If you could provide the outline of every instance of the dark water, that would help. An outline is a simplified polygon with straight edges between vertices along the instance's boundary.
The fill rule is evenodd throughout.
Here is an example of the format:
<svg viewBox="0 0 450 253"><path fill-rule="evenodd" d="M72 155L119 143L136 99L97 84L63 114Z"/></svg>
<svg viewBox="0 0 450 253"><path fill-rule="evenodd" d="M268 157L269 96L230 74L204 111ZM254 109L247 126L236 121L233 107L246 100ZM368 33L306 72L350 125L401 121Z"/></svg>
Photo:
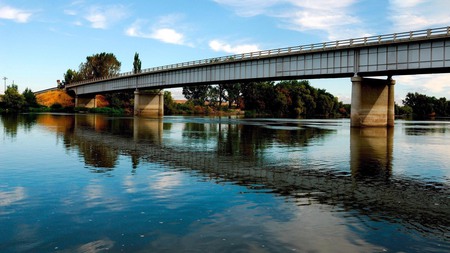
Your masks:
<svg viewBox="0 0 450 253"><path fill-rule="evenodd" d="M114 118L90 115L42 115L4 116L0 117L0 252L312 252L450 252L450 122L396 121L395 129L350 129L348 120L302 120L170 117L159 120L131 118Z"/></svg>

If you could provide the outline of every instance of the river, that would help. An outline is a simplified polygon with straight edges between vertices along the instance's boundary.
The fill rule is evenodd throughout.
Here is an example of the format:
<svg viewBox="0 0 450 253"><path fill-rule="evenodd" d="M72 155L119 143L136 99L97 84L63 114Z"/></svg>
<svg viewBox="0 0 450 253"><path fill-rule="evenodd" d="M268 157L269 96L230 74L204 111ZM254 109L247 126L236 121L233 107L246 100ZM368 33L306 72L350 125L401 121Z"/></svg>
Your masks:
<svg viewBox="0 0 450 253"><path fill-rule="evenodd" d="M231 117L188 117L176 116L159 119L62 114L25 114L0 116L0 252L450 252L450 121L396 121L394 129L376 128L351 129L349 119L315 120L273 119L246 119Z"/></svg>

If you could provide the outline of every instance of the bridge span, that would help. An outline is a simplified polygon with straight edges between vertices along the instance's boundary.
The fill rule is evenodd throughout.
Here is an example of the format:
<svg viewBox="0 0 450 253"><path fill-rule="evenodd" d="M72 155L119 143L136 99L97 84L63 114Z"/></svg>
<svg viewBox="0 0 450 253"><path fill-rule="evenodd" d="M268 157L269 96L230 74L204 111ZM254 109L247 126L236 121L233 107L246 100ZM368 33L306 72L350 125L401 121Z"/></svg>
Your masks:
<svg viewBox="0 0 450 253"><path fill-rule="evenodd" d="M140 91L196 85L274 80L329 78L351 78L352 86L352 100L351 127L376 126L390 127L394 125L394 81L391 76L400 75L450 73L450 26L438 28L351 39L253 52L228 56L181 63L146 69L137 74L129 72L112 77L67 84L66 88L75 92L77 96L76 106L95 106L95 94L127 90L135 90L135 114L163 116L163 98L161 93L148 94ZM384 77L382 80L367 77Z"/></svg>

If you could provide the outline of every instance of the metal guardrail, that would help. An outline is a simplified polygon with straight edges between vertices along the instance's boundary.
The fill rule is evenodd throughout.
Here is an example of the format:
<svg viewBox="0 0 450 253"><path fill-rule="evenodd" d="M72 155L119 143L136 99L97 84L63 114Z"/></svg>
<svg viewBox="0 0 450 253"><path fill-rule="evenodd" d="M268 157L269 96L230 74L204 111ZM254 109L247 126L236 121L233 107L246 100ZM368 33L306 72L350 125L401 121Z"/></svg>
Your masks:
<svg viewBox="0 0 450 253"><path fill-rule="evenodd" d="M238 61L256 59L263 57L275 56L296 53L306 53L331 49L347 48L390 43L428 39L442 37L450 37L450 26L445 27L435 28L429 29L381 35L341 40L290 47L259 51L212 58L186 62L144 69L140 73L136 74L132 72L124 72L112 77L99 78L87 80L70 84L66 84L66 87L72 87L81 85L92 82L110 79L114 79L128 76L141 75L147 73L163 71L203 65L216 64L232 61Z"/></svg>

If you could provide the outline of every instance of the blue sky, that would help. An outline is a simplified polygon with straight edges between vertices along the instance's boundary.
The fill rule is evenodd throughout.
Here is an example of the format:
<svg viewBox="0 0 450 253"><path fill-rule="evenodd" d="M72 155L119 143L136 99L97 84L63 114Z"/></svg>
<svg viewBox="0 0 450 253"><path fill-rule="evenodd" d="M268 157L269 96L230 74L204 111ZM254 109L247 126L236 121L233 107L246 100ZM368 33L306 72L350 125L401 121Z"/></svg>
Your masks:
<svg viewBox="0 0 450 253"><path fill-rule="evenodd" d="M85 61L86 57L101 52L113 53L122 64L121 72L131 71L134 53L138 52L144 68L252 51L285 47L343 39L446 26L450 25L450 1L444 0L241 0L186 0L146 1L130 0L126 1L110 0L87 1L81 0L0 0L0 78L7 77L6 84L16 83L21 91L27 87L35 91L55 86L57 79L63 79L63 75L69 68L78 70L79 64ZM419 92L434 96L450 98L450 75L396 76L396 100L401 101L407 92ZM311 79L312 86L325 89L346 102L350 102L351 84L350 79ZM181 98L179 90L172 90L175 97ZM0 93L4 91L4 82L1 78Z"/></svg>

